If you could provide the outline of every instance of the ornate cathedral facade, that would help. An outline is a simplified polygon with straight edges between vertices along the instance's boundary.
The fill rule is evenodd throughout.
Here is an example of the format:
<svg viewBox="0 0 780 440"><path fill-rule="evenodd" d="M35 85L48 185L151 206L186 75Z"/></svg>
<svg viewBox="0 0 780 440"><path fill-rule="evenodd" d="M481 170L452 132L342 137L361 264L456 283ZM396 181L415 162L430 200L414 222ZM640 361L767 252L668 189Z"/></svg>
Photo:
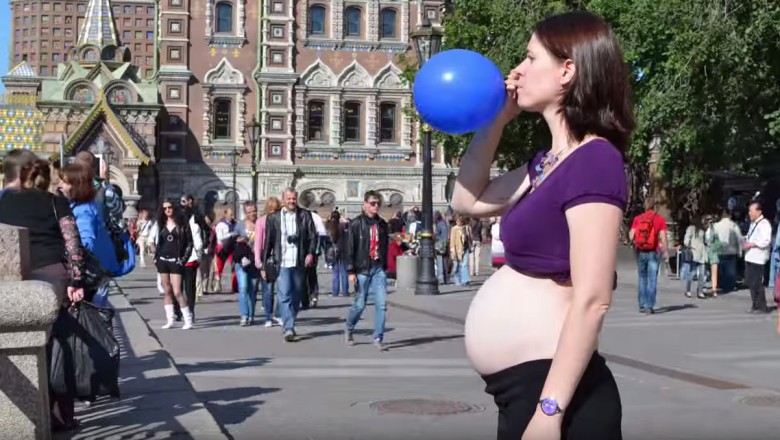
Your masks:
<svg viewBox="0 0 780 440"><path fill-rule="evenodd" d="M154 209L164 199L191 193L207 207L219 202L240 202L280 195L284 186L299 189L301 203L320 212L340 208L350 216L359 212L365 190L379 190L388 210L399 210L422 203L422 154L417 122L413 119L411 89L401 79L401 58L414 59L410 34L422 25L439 21L443 2L416 0L255 0L162 0L158 2L91 0L83 7L57 8L58 0L13 1L14 23L14 45L27 42L31 22L53 22L53 17L43 18L45 11L72 11L59 21L79 24L78 37L58 45L70 48L57 65L43 68L43 41L38 41L33 59L29 48L14 69L3 78L9 95L37 95L37 109L43 117L42 150L69 155L85 149L104 155L110 164L111 177L133 206ZM434 148L434 207L446 208L446 186L454 171L445 165L442 150ZM147 45L136 38L153 24L152 59ZM138 7L156 21L138 22ZM254 145L249 139L256 121L259 136ZM143 32L134 30L133 25L145 25Z"/></svg>

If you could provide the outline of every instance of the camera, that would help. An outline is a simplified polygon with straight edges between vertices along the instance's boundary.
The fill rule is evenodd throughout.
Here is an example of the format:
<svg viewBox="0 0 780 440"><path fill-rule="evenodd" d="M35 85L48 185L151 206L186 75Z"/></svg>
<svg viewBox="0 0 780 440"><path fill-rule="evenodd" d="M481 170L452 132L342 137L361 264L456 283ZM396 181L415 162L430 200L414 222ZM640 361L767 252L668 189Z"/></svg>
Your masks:
<svg viewBox="0 0 780 440"><path fill-rule="evenodd" d="M300 235L295 234L287 236L287 243L290 244L297 244L297 243L299 240L299 236Z"/></svg>

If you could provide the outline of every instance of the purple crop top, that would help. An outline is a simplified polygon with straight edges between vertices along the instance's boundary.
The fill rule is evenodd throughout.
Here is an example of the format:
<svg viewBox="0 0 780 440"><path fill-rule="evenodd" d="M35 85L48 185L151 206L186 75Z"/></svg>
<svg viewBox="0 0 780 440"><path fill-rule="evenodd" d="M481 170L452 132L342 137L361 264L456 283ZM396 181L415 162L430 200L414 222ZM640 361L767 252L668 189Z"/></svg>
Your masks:
<svg viewBox="0 0 780 440"><path fill-rule="evenodd" d="M621 153L607 140L595 139L574 150L541 184L536 190L524 196L502 217L500 235L504 245L507 264L517 271L550 278L562 282L570 281L570 237L565 211L575 206L586 203L609 203L624 210L627 202L627 182ZM536 178L535 166L541 161L544 152L539 152L528 165L530 179Z"/></svg>

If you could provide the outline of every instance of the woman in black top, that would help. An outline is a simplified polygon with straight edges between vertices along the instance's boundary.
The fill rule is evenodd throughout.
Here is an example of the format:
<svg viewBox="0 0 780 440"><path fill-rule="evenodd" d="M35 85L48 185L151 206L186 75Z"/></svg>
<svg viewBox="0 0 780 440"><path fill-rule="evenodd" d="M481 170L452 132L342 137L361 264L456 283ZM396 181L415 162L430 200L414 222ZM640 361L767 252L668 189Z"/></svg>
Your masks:
<svg viewBox="0 0 780 440"><path fill-rule="evenodd" d="M36 155L28 150L12 150L6 156L3 163L5 187L0 193L0 223L27 228L28 232L29 263L31 271L29 279L51 283L63 311L73 302L79 302L84 296L82 277L84 270L84 253L79 232L67 201L47 191L50 184L50 170L48 162L40 160ZM49 393L52 426L56 430L70 429L78 426L74 417L74 398L69 395Z"/></svg>
<svg viewBox="0 0 780 440"><path fill-rule="evenodd" d="M177 206L172 200L165 200L163 204L157 223L157 234L154 259L156 268L161 277L161 281L164 291L164 303L166 318L166 324L161 328L168 329L173 326L175 316L173 300L175 295L185 322L182 329L192 329L192 315L185 296L182 293L182 276L184 272L184 266L188 260L193 248L193 241L188 222L182 213L178 211Z"/></svg>

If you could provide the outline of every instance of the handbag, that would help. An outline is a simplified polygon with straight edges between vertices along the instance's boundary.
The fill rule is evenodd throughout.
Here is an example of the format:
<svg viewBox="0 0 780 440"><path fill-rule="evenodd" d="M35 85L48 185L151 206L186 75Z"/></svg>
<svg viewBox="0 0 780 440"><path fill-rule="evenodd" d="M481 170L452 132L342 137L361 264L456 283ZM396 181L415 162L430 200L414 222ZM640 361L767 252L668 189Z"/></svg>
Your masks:
<svg viewBox="0 0 780 440"><path fill-rule="evenodd" d="M265 280L270 283L275 282L279 275L279 269L277 263L274 258L274 256L270 256L263 267L265 274Z"/></svg>
<svg viewBox="0 0 780 440"><path fill-rule="evenodd" d="M97 257L89 250L82 246L82 249L84 257L84 270L82 274L82 282L85 289L90 290L95 290L109 281L110 277L107 271L105 271ZM60 217L57 210L53 196L51 199L52 208L56 219L59 225Z"/></svg>

